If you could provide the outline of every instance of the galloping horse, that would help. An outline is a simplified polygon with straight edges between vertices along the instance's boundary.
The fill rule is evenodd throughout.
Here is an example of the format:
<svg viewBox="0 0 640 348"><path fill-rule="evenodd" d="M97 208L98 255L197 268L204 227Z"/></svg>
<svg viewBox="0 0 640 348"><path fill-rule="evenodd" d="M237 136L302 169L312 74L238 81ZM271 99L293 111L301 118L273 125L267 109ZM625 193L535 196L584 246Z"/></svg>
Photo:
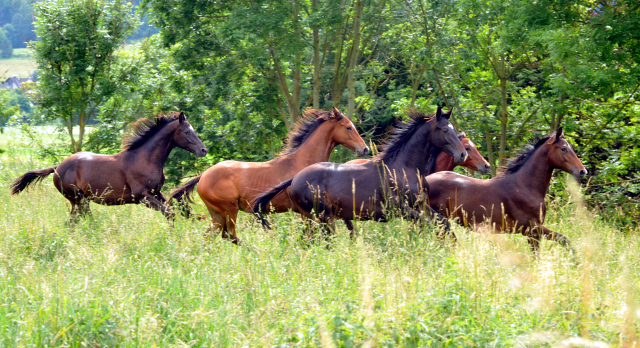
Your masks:
<svg viewBox="0 0 640 348"><path fill-rule="evenodd" d="M487 174L490 169L490 165L479 152L476 145L466 136L465 132L461 132L458 136L468 155L467 159L461 163L455 163L454 158L445 152L441 152L437 155L435 168L434 172L447 171L451 171L458 165L466 167L474 171L478 171L482 174ZM347 164L360 164L365 163L371 159L355 159L344 163Z"/></svg>
<svg viewBox="0 0 640 348"><path fill-rule="evenodd" d="M332 223L336 217L344 219L353 237L353 227L350 223L352 219L386 221L388 217L386 210L387 205L396 205L409 217L415 220L420 218L420 213L415 209L417 204L424 201L424 175L434 172L436 153L443 150L453 157L455 162L460 163L465 161L467 155L449 120L451 113L443 113L439 107L434 118L415 112L411 115L411 120L399 127L385 146L384 150L373 159L361 164L340 164L324 162L309 166L293 177L260 196L254 202L254 212L260 215L270 209L270 202L281 192L289 188L289 195L294 210L309 218L317 217L323 224ZM441 215L437 217L443 222L448 231L448 224ZM438 214L427 206L433 215Z"/></svg>
<svg viewBox="0 0 640 348"><path fill-rule="evenodd" d="M173 148L177 146L193 153L198 157L206 156L207 149L197 135L183 112L159 116L153 120L141 119L133 124L133 131L123 142L124 150L114 155L104 155L87 152L81 152L71 155L56 166L50 168L28 172L16 179L11 187L13 194L18 194L32 184L40 181L54 172L54 186L71 202L71 221L75 220L78 216L91 213L89 205L90 200L100 204L114 205L143 203L149 207L160 211L169 218L171 214L165 204L166 200L161 192L164 181L163 166Z"/></svg>
<svg viewBox="0 0 640 348"><path fill-rule="evenodd" d="M211 230L216 231L221 230L223 238L229 239L234 243L240 243L235 230L238 211L251 212L250 202L267 189L292 176L311 164L328 160L332 150L339 144L343 145L361 156L365 155L369 150L351 121L334 107L332 111L307 110L298 124L296 130L290 133L288 144L279 157L269 161L256 163L232 161L223 161L211 167L201 175L172 192L169 199L187 197L197 184L197 191L207 208L212 219ZM272 203L273 212L286 212L292 207L287 194Z"/></svg>
<svg viewBox="0 0 640 348"><path fill-rule="evenodd" d="M504 174L488 180L482 180L463 176L453 172L440 172L426 177L429 187L429 205L440 213L450 218L455 218L461 225L476 227L480 224L489 223L495 232L521 233L526 237L533 251L537 253L540 237L556 241L569 249L571 243L565 236L542 226L546 212L545 198L551 181L553 171L556 167L571 174L578 179L584 177L587 171L569 144L563 137L562 126L553 135L542 138L533 146L527 145L521 155L509 163Z"/></svg>

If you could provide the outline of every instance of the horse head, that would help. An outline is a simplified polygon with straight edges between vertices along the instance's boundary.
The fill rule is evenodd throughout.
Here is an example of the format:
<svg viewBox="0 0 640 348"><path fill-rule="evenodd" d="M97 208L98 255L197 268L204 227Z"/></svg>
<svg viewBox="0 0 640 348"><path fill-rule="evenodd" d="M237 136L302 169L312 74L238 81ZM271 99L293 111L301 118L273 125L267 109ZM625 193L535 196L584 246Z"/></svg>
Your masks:
<svg viewBox="0 0 640 348"><path fill-rule="evenodd" d="M467 158L467 153L456 133L454 128L449 121L449 119L452 113L452 110L444 114L439 106L436 113L436 121L430 137L431 144L436 147L441 148L445 152L453 157L455 163L463 163Z"/></svg>
<svg viewBox="0 0 640 348"><path fill-rule="evenodd" d="M564 138L563 128L561 127L550 137L546 144L549 146L548 153L548 160L552 167L560 169L573 175L577 179L583 178L587 173L587 171L582 163L570 145Z"/></svg>
<svg viewBox="0 0 640 348"><path fill-rule="evenodd" d="M467 159L460 165L479 172L482 174L488 174L490 169L490 165L485 159L479 152L476 145L468 138L466 136L465 132L461 132L458 136L468 155Z"/></svg>
<svg viewBox="0 0 640 348"><path fill-rule="evenodd" d="M331 138L333 142L340 144L355 152L359 157L366 155L370 150L360 135L352 122L335 107L333 107L333 113L328 119L333 122L333 128L331 132Z"/></svg>
<svg viewBox="0 0 640 348"><path fill-rule="evenodd" d="M184 112L180 112L178 119L179 121L174 132L173 136L173 140L176 145L181 148L193 153L198 157L204 157L207 153L207 149L202 142L188 121L186 116Z"/></svg>

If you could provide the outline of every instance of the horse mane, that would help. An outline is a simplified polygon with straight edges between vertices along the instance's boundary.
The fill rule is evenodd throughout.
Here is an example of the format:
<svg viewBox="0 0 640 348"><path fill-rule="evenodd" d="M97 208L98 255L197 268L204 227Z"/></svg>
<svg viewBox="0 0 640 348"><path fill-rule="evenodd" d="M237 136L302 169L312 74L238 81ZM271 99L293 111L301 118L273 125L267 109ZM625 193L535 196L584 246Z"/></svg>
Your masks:
<svg viewBox="0 0 640 348"><path fill-rule="evenodd" d="M157 116L153 119L142 118L138 120L130 125L131 129L129 133L125 134L122 143L123 150L132 150L141 146L166 125L178 119L179 113L172 110L168 115L162 114Z"/></svg>
<svg viewBox="0 0 640 348"><path fill-rule="evenodd" d="M292 153L298 149L310 136L317 128L333 116L333 112L322 110L310 109L303 112L302 116L296 124L294 130L290 132L284 149L280 152L279 156L286 155Z"/></svg>
<svg viewBox="0 0 640 348"><path fill-rule="evenodd" d="M411 118L407 121L402 123L392 131L392 135L386 140L382 146L382 151L375 157L386 162L389 162L393 160L399 155L403 148L420 126L435 119L434 115L428 116L416 110L411 110L406 113Z"/></svg>
<svg viewBox="0 0 640 348"><path fill-rule="evenodd" d="M549 135L537 140L534 145L533 143L525 145L519 152L518 156L510 160L507 165L503 167L503 175L512 174L518 172L532 156L541 145L551 138L551 135Z"/></svg>

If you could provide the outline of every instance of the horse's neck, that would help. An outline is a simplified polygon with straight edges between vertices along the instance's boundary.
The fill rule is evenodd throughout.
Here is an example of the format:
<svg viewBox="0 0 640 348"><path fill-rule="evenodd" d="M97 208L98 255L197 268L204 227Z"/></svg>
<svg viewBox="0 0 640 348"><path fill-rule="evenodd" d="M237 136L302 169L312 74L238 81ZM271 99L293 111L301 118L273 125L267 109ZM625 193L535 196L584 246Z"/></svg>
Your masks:
<svg viewBox="0 0 640 348"><path fill-rule="evenodd" d="M436 161L436 163L435 172L446 171L452 171L456 166L455 161L454 163L454 158L443 151L441 151L438 155Z"/></svg>
<svg viewBox="0 0 640 348"><path fill-rule="evenodd" d="M428 175L429 169L427 166L429 159L433 150L429 145L428 147L429 137L417 135L422 133L419 128L404 147L404 148L392 162L387 164L390 169L398 172L415 173L418 171L423 175ZM428 127L428 125L424 125L423 127Z"/></svg>
<svg viewBox="0 0 640 348"><path fill-rule="evenodd" d="M162 167L166 161L172 149L176 146L173 140L173 133L175 130L176 125L170 123L156 133L141 146L133 151L134 155L138 158L139 161L145 161L148 163Z"/></svg>
<svg viewBox="0 0 640 348"><path fill-rule="evenodd" d="M543 147L536 150L530 159L524 164L522 168L515 173L509 176L513 178L517 185L524 186L532 189L543 197L547 194L550 184L553 172L553 168L548 161L548 146L543 144Z"/></svg>
<svg viewBox="0 0 640 348"><path fill-rule="evenodd" d="M321 125L292 153L277 158L278 161L287 161L292 166L291 169L298 171L310 165L315 163L328 161L331 153L337 144L331 139L331 133L333 129L333 123L330 121L326 121Z"/></svg>

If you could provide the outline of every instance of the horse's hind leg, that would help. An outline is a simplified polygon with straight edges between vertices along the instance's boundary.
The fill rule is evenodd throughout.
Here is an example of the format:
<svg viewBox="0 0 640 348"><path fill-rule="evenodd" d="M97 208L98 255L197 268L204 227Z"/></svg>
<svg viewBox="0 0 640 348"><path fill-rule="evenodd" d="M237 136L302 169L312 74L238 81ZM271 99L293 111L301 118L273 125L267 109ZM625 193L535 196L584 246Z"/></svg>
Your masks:
<svg viewBox="0 0 640 348"><path fill-rule="evenodd" d="M229 214L222 214L213 208L207 207L208 210L211 217L211 224L209 229L207 232L211 234L221 234L222 238L229 240L235 244L239 244L240 242L239 238L235 234L235 221L237 218L237 211L233 217ZM205 237L209 237L206 234Z"/></svg>
<svg viewBox="0 0 640 348"><path fill-rule="evenodd" d="M356 238L356 234L354 226L352 220L346 219L344 219L344 222L347 228L350 232L350 237L353 241Z"/></svg>

